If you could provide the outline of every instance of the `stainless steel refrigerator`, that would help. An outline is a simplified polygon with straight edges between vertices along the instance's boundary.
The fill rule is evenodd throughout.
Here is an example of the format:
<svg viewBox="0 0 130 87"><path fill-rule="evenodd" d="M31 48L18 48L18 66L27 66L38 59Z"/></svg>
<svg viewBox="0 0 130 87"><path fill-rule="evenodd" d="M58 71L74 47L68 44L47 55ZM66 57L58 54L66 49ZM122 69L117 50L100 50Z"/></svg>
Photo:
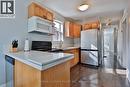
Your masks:
<svg viewBox="0 0 130 87"><path fill-rule="evenodd" d="M99 55L98 50L98 29L88 29L90 30L81 31L81 63L94 66L99 66L99 58L98 53Z"/></svg>

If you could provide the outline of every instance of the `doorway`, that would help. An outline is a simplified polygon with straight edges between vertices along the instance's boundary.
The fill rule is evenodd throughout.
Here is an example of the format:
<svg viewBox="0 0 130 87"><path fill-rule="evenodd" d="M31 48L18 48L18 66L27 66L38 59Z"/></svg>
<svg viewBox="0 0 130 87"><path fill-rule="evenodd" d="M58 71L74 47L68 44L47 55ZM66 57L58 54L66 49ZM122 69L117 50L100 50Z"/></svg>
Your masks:
<svg viewBox="0 0 130 87"><path fill-rule="evenodd" d="M103 30L103 66L107 68L114 68L114 70L117 66L117 29L115 27L109 26L108 27L104 27Z"/></svg>

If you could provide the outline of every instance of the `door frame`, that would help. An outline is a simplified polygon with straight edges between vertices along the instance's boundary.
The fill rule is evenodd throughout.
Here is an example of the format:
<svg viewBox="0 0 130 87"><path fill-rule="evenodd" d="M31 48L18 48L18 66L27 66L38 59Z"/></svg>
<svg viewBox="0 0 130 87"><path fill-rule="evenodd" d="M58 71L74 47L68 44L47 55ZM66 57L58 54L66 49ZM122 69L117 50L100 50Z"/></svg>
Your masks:
<svg viewBox="0 0 130 87"><path fill-rule="evenodd" d="M118 32L118 25L112 25L108 26L102 26L100 30L100 45L101 43L100 48L100 53L101 51L100 55L101 61L101 66L104 66L104 29L107 28L113 28L114 30L114 60L117 61L117 55L118 57L117 52L117 46ZM113 64L115 65L117 64ZM116 67L117 66L115 66L115 67Z"/></svg>

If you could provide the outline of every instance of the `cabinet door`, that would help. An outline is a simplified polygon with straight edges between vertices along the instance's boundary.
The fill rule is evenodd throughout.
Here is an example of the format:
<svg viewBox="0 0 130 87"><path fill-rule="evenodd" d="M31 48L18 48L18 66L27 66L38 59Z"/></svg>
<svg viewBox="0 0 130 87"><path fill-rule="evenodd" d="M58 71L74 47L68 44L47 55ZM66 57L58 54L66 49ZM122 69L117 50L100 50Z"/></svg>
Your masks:
<svg viewBox="0 0 130 87"><path fill-rule="evenodd" d="M80 38L81 34L81 25L77 25L77 38Z"/></svg>
<svg viewBox="0 0 130 87"><path fill-rule="evenodd" d="M45 19L47 19L47 10L43 8L42 11L43 15L41 16Z"/></svg>
<svg viewBox="0 0 130 87"><path fill-rule="evenodd" d="M46 11L47 13L46 9L40 7L40 14L39 14L41 18L47 19L45 18L47 18L46 15Z"/></svg>
<svg viewBox="0 0 130 87"><path fill-rule="evenodd" d="M47 14L47 19L51 21L53 21L53 14L52 13L48 11Z"/></svg>
<svg viewBox="0 0 130 87"><path fill-rule="evenodd" d="M89 24L85 24L84 27L84 29L82 30L92 29L92 24L90 22Z"/></svg>
<svg viewBox="0 0 130 87"><path fill-rule="evenodd" d="M98 22L94 22L96 23L92 23L92 29L98 29L99 27L99 26Z"/></svg>
<svg viewBox="0 0 130 87"><path fill-rule="evenodd" d="M67 53L74 54L74 58L72 59L71 59L70 63L70 67L73 67L74 66L75 58L75 54L73 50L65 50L64 53Z"/></svg>
<svg viewBox="0 0 130 87"><path fill-rule="evenodd" d="M78 24L74 24L74 38L80 38L81 25Z"/></svg>
<svg viewBox="0 0 130 87"><path fill-rule="evenodd" d="M40 17L41 13L41 9L37 4L33 3L30 5L29 6L28 11L28 15L29 17L36 16Z"/></svg>
<svg viewBox="0 0 130 87"><path fill-rule="evenodd" d="M64 25L65 25L65 36L68 37L69 37L69 28L70 22L68 21L66 21Z"/></svg>
<svg viewBox="0 0 130 87"><path fill-rule="evenodd" d="M75 49L75 66L79 61L79 49Z"/></svg>
<svg viewBox="0 0 130 87"><path fill-rule="evenodd" d="M70 38L74 38L74 30L73 27L74 29L74 24L71 22L70 21L69 28L69 36Z"/></svg>
<svg viewBox="0 0 130 87"><path fill-rule="evenodd" d="M28 16L29 18L35 15L34 12L35 14L35 4L33 3L29 5L28 10Z"/></svg>
<svg viewBox="0 0 130 87"><path fill-rule="evenodd" d="M100 24L99 21L97 21L95 22L87 23L83 25L83 30L92 29L96 29L100 28Z"/></svg>
<svg viewBox="0 0 130 87"><path fill-rule="evenodd" d="M78 35L77 34L77 28L78 30L77 25L78 24L74 24L73 27L74 37L75 39Z"/></svg>
<svg viewBox="0 0 130 87"><path fill-rule="evenodd" d="M79 49L70 49L72 50L67 50L63 52L65 53L69 53L74 54L74 58L70 61L70 66L72 67L76 65L79 61Z"/></svg>
<svg viewBox="0 0 130 87"><path fill-rule="evenodd" d="M65 25L65 30L66 28L65 32L65 36L71 38L80 38L81 26L81 25L73 23L74 22L66 22Z"/></svg>
<svg viewBox="0 0 130 87"><path fill-rule="evenodd" d="M36 16L40 17L40 8L36 5L35 4L35 9L34 16Z"/></svg>
<svg viewBox="0 0 130 87"><path fill-rule="evenodd" d="M74 36L74 32L73 28L74 26L72 22L67 21L66 23L65 21L65 36L71 38L75 37Z"/></svg>
<svg viewBox="0 0 130 87"><path fill-rule="evenodd" d="M42 19L43 15L43 11L42 8L39 8L39 15Z"/></svg>
<svg viewBox="0 0 130 87"><path fill-rule="evenodd" d="M53 13L50 12L46 10L46 9L35 3L31 3L33 4L29 5L28 10L28 15L29 17L36 16L46 19L50 21L53 21Z"/></svg>

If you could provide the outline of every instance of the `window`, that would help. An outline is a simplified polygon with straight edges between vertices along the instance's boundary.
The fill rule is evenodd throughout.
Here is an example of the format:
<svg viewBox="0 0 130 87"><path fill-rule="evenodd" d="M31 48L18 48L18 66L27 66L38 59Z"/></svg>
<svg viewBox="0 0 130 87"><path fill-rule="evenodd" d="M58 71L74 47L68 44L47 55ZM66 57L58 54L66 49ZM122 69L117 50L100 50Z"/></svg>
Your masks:
<svg viewBox="0 0 130 87"><path fill-rule="evenodd" d="M54 21L54 30L53 41L63 41L63 23L61 21L55 20Z"/></svg>

